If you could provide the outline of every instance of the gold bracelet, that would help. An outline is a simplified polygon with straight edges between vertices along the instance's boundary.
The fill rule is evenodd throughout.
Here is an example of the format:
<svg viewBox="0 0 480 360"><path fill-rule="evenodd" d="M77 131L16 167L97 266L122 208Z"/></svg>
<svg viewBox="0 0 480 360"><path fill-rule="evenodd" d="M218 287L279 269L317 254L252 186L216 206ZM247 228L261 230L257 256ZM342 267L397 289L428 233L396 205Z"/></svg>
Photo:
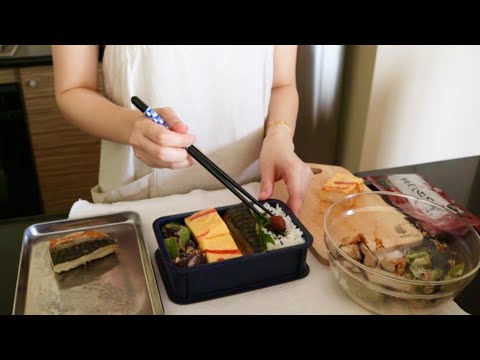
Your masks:
<svg viewBox="0 0 480 360"><path fill-rule="evenodd" d="M293 136L293 131L290 125L285 121L274 121L270 123L269 123L266 128L265 134L267 134L268 131L270 127L278 125L282 125L287 127L289 130L292 136Z"/></svg>

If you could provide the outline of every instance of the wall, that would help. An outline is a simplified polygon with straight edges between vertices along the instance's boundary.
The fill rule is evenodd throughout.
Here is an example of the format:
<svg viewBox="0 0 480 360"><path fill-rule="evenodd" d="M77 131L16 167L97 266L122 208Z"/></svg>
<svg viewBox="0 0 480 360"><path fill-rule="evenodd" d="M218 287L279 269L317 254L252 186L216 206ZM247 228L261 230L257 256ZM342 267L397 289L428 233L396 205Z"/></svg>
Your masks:
<svg viewBox="0 0 480 360"><path fill-rule="evenodd" d="M392 167L478 155L480 154L480 46L389 46L383 45L377 47L371 92L365 125L365 133L358 166L358 170ZM342 164L347 164L355 168L355 161L348 163L344 157ZM360 148L356 147L346 149L354 151ZM347 136L357 136L350 131Z"/></svg>

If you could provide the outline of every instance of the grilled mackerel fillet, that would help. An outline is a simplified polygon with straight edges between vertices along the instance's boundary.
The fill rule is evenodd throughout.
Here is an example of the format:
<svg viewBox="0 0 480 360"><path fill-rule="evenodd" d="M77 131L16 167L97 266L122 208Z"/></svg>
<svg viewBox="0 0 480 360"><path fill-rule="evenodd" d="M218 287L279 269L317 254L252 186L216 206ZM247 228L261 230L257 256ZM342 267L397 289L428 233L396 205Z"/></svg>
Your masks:
<svg viewBox="0 0 480 360"><path fill-rule="evenodd" d="M118 246L117 240L104 233L96 231L84 231L70 234L61 238L49 241L49 249L52 262L53 270L58 273L69 270L93 260L98 259L115 252Z"/></svg>

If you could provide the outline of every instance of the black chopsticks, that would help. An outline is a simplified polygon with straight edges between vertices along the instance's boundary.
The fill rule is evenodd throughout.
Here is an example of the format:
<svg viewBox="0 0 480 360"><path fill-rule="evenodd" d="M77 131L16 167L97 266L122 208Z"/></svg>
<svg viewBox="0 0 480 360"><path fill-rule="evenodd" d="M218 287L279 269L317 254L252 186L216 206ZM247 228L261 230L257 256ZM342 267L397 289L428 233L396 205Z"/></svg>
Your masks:
<svg viewBox="0 0 480 360"><path fill-rule="evenodd" d="M255 207L254 205L256 205L266 212L268 215L275 216L271 211L267 209L242 187L224 172L214 163L207 157L197 148L192 145L185 149L188 153L208 171L230 190L234 194L251 209L255 212L261 217L264 218L264 214L260 213ZM239 194L242 194L248 198L251 202L248 201Z"/></svg>
<svg viewBox="0 0 480 360"><path fill-rule="evenodd" d="M240 185L229 176L197 148L193 145L186 148L187 152L200 164L209 172L253 211L262 218L265 219L265 215L258 211L255 205L257 206L271 216L275 215L273 212L267 209L249 193ZM150 107L137 97L133 96L130 101L151 120L167 128L169 128L164 119ZM277 228L277 232L281 233ZM245 199L242 195L246 197Z"/></svg>

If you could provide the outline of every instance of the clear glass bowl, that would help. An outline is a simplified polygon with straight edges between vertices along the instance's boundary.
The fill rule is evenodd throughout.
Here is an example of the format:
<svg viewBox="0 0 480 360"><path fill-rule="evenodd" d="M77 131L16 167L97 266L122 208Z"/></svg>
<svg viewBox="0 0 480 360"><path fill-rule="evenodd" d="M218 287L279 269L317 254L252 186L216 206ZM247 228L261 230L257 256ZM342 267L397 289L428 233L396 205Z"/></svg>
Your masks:
<svg viewBox="0 0 480 360"><path fill-rule="evenodd" d="M334 275L345 292L355 301L372 312L382 314L428 314L437 312L460 293L474 278L480 266L480 237L474 229L455 213L431 202L392 192L372 192L346 196L330 206L324 217L325 240L329 253L330 262Z"/></svg>

